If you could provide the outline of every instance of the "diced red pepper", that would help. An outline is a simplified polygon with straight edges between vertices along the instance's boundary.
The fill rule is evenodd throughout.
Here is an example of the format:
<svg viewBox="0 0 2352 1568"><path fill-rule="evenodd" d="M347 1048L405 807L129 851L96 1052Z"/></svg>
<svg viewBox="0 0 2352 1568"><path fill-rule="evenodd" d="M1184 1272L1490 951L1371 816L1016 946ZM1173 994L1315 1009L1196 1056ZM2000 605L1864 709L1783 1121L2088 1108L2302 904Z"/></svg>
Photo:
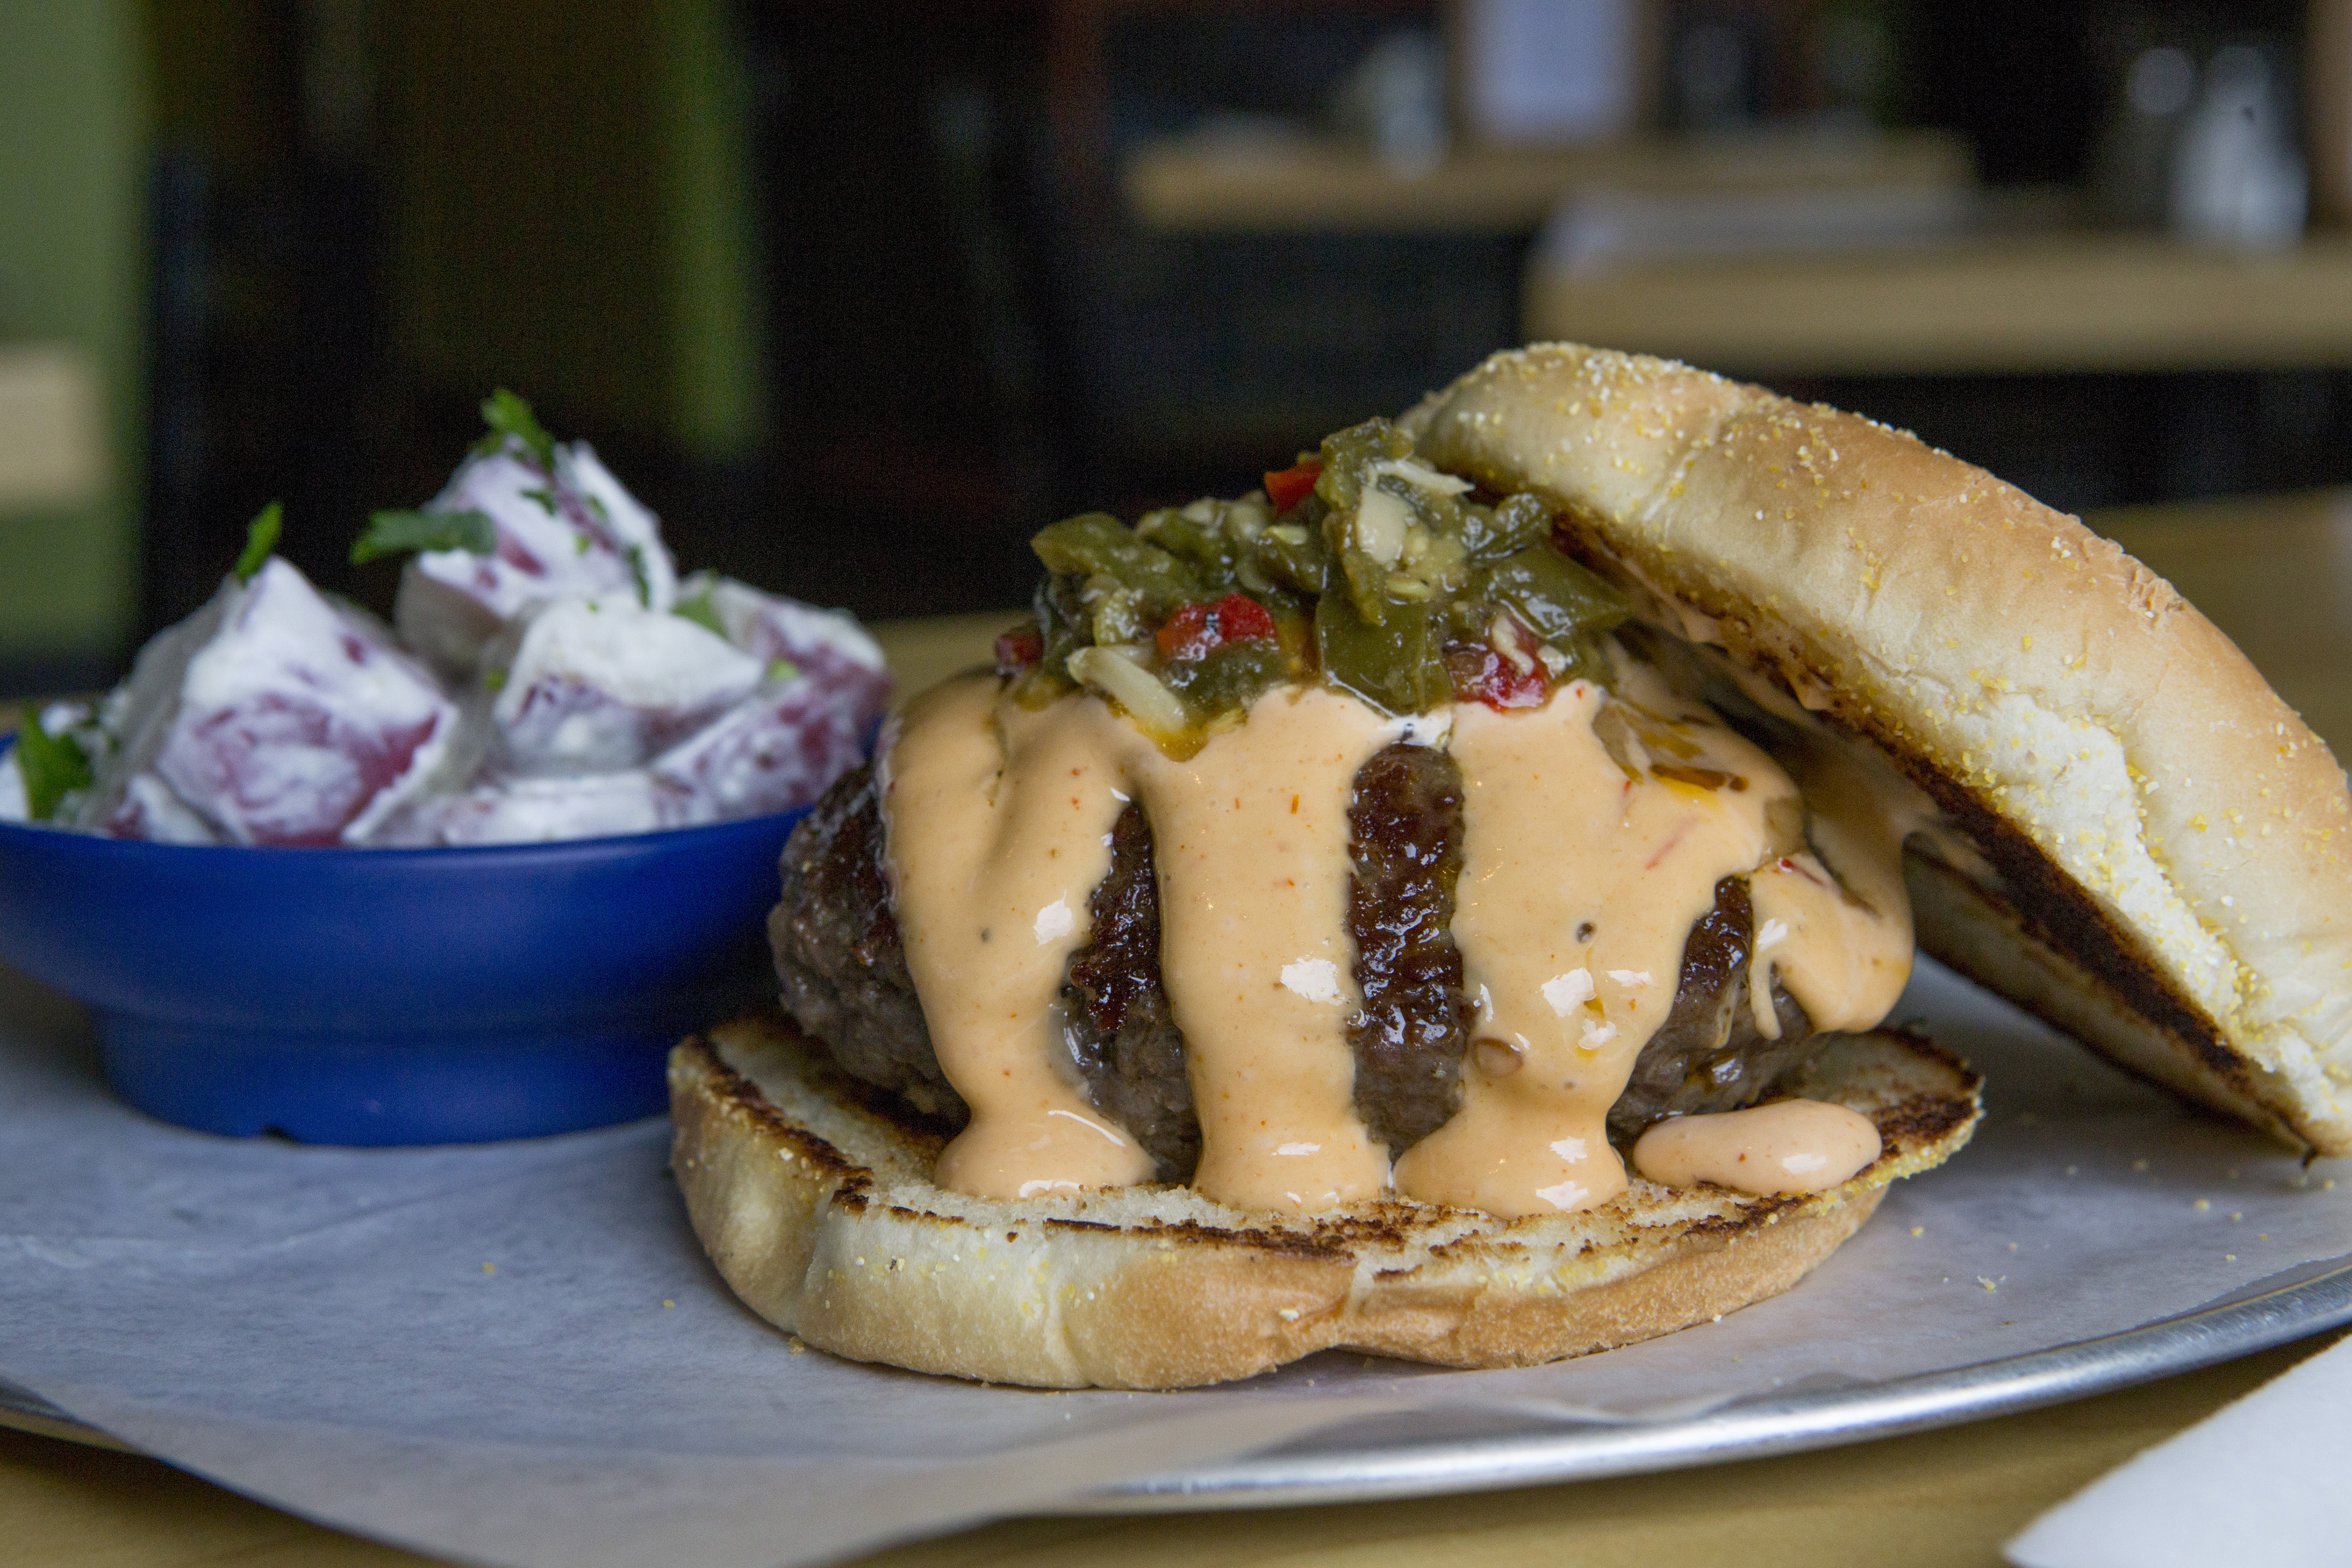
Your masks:
<svg viewBox="0 0 2352 1568"><path fill-rule="evenodd" d="M1448 649L1444 658L1459 700L1479 701L1498 710L1540 706L1548 697L1547 669L1536 654L1539 645L1536 637L1515 620L1506 617L1496 630L1509 638L1516 659L1489 643L1455 645Z"/></svg>
<svg viewBox="0 0 2352 1568"><path fill-rule="evenodd" d="M1162 658L1171 661L1199 660L1226 643L1243 640L1275 640L1277 632L1272 616L1260 604L1236 592L1213 604L1191 603L1180 606L1157 632L1155 640Z"/></svg>
<svg viewBox="0 0 2352 1568"><path fill-rule="evenodd" d="M1159 629L1155 639L1161 658L1171 662L1202 658L1217 646L1220 639L1211 617L1211 608L1207 604L1191 603L1181 605Z"/></svg>
<svg viewBox="0 0 2352 1568"><path fill-rule="evenodd" d="M1448 651L1445 660L1458 700L1479 701L1498 710L1540 706L1546 697L1544 673L1540 664L1525 670L1487 646L1459 646Z"/></svg>
<svg viewBox="0 0 2352 1568"><path fill-rule="evenodd" d="M1302 502L1314 489L1323 468L1321 460L1307 460L1285 470L1266 472L1264 477L1265 491L1277 514L1288 511Z"/></svg>
<svg viewBox="0 0 2352 1568"><path fill-rule="evenodd" d="M1236 592L1223 598L1213 608L1222 642L1274 638L1276 635L1276 624L1270 613L1255 601Z"/></svg>
<svg viewBox="0 0 2352 1568"><path fill-rule="evenodd" d="M1024 673L1041 661L1044 652L1044 638L1034 626L1024 626L1000 635L994 641L994 656L997 671L1000 675L1012 676Z"/></svg>

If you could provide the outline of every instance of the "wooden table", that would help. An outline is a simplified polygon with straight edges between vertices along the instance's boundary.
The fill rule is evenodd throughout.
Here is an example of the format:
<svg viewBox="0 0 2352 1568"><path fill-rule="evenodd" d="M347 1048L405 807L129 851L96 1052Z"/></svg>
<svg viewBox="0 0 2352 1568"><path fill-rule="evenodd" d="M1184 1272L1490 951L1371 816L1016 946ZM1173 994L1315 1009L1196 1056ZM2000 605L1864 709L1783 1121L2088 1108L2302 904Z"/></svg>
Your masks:
<svg viewBox="0 0 2352 1568"><path fill-rule="evenodd" d="M2004 1419L1842 1448L1691 1472L1447 1499L1244 1513L1008 1521L871 1558L892 1568L966 1568L1002 1562L1046 1568L1108 1561L1168 1568L1275 1561L1298 1568L1579 1565L1736 1563L1744 1568L1870 1568L1896 1560L1916 1568L1997 1563L1999 1545L2044 1507L2333 1342L2333 1335L2154 1384ZM2352 734L2352 492L2139 510L2095 519L2213 615L2342 755ZM17 1432L0 1432L0 1563L100 1563L113 1568L312 1568L424 1561L289 1517L137 1456ZM909 687L977 659L1015 612L879 628Z"/></svg>
<svg viewBox="0 0 2352 1568"><path fill-rule="evenodd" d="M1562 198L1585 188L1668 195L1906 188L1973 189L1975 182L1968 145L1947 132L1916 131L1865 138L1801 133L1665 141L1635 141L1542 149L1458 149L1426 172L1402 171L1348 144L1304 139L1241 145L1194 136L1147 142L1129 153L1118 172L1128 212L1143 229L1162 233L1526 234L1538 229Z"/></svg>
<svg viewBox="0 0 2352 1568"><path fill-rule="evenodd" d="M1527 337L1597 342L1759 375L2100 372L2339 368L2352 363L2352 237L2326 233L2280 253L2247 253L2197 248L2157 236L2061 232L1993 237L1886 252L1631 262L1578 273L1532 260L1524 285L1522 324Z"/></svg>

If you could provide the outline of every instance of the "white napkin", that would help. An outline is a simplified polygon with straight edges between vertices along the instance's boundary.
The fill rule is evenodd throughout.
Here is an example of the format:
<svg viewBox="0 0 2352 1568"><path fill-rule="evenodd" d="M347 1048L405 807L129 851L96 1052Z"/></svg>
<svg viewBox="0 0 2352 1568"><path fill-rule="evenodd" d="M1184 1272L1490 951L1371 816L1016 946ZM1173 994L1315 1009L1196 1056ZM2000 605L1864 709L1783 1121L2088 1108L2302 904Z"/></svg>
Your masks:
<svg viewBox="0 0 2352 1568"><path fill-rule="evenodd" d="M2346 1340L2116 1469L2044 1514L2006 1547L2006 1556L2018 1568L2215 1568L2219 1564L2258 1562L2269 1568L2336 1565L2352 1562L2352 1503L2346 1492L2346 1472L2352 1457L2352 1340Z"/></svg>

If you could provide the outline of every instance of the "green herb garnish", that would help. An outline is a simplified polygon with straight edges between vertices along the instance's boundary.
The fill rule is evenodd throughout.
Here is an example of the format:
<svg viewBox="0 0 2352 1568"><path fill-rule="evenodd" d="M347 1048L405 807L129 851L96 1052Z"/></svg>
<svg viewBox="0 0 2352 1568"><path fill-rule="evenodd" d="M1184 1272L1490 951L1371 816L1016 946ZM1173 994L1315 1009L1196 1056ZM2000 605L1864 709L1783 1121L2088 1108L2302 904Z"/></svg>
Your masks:
<svg viewBox="0 0 2352 1568"><path fill-rule="evenodd" d="M462 549L477 555L489 555L497 550L496 528L490 517L478 510L456 511L383 510L373 512L368 527L352 547L351 560L356 565L387 555Z"/></svg>
<svg viewBox="0 0 2352 1568"><path fill-rule="evenodd" d="M482 403L480 413L490 433L473 448L477 456L493 456L504 449L509 440L519 442L538 464L541 470L551 474L554 467L554 441L538 422L529 401L501 386Z"/></svg>
<svg viewBox="0 0 2352 1568"><path fill-rule="evenodd" d="M775 684L793 679L801 673L797 665L788 658L779 658L770 661L765 668L763 679L767 683Z"/></svg>
<svg viewBox="0 0 2352 1568"><path fill-rule="evenodd" d="M642 545L632 544L627 547L626 557L636 589L641 607L651 609L651 588L649 574L646 563L646 555Z"/></svg>
<svg viewBox="0 0 2352 1568"><path fill-rule="evenodd" d="M241 584L249 583L269 558L280 536L282 526L282 505L272 500L249 523L247 542L234 567L234 574Z"/></svg>
<svg viewBox="0 0 2352 1568"><path fill-rule="evenodd" d="M724 639L727 634L715 605L712 592L706 588L692 597L679 601L673 607L673 614L691 621Z"/></svg>
<svg viewBox="0 0 2352 1568"><path fill-rule="evenodd" d="M70 734L47 735L37 716L28 714L16 733L19 772L25 786L29 815L33 820L50 820L67 795L90 786L93 775L86 753Z"/></svg>

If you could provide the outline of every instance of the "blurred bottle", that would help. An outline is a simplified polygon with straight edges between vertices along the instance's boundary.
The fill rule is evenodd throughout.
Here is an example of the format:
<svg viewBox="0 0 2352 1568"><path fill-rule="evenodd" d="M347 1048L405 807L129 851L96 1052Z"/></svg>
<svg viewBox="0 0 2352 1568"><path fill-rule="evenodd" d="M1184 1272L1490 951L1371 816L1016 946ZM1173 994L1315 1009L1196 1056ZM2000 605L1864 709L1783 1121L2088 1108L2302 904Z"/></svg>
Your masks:
<svg viewBox="0 0 2352 1568"><path fill-rule="evenodd" d="M1883 0L1831 0L1814 9L1806 22L1803 49L1810 78L1808 93L1818 119L1826 125L1859 128L1894 123L1900 118L1902 91L1896 33L1890 8Z"/></svg>
<svg viewBox="0 0 2352 1568"><path fill-rule="evenodd" d="M1734 131L1754 125L1764 116L1768 97L1769 17L1747 13L1697 8L1676 15L1667 56L1666 121L1675 129L1703 133Z"/></svg>
<svg viewBox="0 0 2352 1568"><path fill-rule="evenodd" d="M2218 49L2206 68L2202 100L2182 125L2172 165L2168 195L2168 220L2174 232L2199 242L2256 247L2292 245L2303 234L2307 201L2306 172L2293 140L2291 119L2280 84L2263 48L2241 43Z"/></svg>
<svg viewBox="0 0 2352 1568"><path fill-rule="evenodd" d="M1445 94L1446 67L1444 50L1434 32L1412 28L1394 31L1384 36L1339 85L1331 109L1342 130L1369 143L1382 163L1402 176L1417 177L1433 171L1444 159L1450 141Z"/></svg>
<svg viewBox="0 0 2352 1568"><path fill-rule="evenodd" d="M2198 70L2187 49L2168 44L2142 48L2129 58L2123 87L2099 147L2095 167L2099 208L2108 221L2127 226L2160 228L2167 218L2173 153L2180 127L2197 95Z"/></svg>

